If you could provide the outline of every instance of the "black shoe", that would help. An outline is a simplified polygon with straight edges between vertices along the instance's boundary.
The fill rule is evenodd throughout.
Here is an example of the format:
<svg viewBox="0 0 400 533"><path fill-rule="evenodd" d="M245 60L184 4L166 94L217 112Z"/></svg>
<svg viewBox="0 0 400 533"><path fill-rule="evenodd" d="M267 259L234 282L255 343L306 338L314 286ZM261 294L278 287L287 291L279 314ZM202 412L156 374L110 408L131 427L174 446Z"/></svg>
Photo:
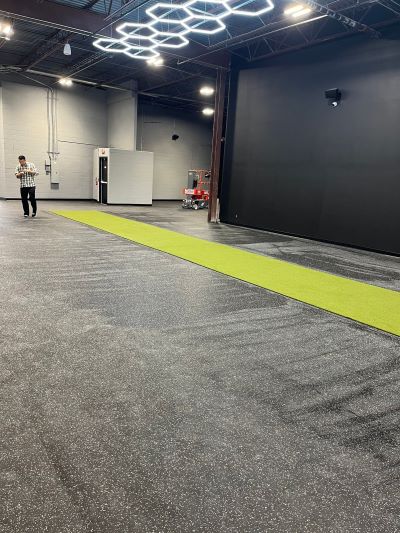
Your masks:
<svg viewBox="0 0 400 533"><path fill-rule="evenodd" d="M28 214L24 214L24 218L28 218L30 216Z"/></svg>
<svg viewBox="0 0 400 533"><path fill-rule="evenodd" d="M32 218L36 217L36 213L32 213Z"/></svg>

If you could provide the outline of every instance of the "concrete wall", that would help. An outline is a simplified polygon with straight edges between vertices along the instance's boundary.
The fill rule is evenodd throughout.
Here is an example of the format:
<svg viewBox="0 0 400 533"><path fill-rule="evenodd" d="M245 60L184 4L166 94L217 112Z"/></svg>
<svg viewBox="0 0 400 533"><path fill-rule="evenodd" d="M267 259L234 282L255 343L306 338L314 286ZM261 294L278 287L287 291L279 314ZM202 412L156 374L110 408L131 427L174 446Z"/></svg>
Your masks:
<svg viewBox="0 0 400 533"><path fill-rule="evenodd" d="M107 98L107 110L108 138L107 147L125 150L136 150L137 110L137 96L132 92L124 92L116 91L109 94Z"/></svg>
<svg viewBox="0 0 400 533"><path fill-rule="evenodd" d="M57 87L57 124L59 184L50 184L50 177L45 175L44 162L49 159L48 154L47 92L45 87L2 81L1 86L0 105L0 197L19 198L19 187L14 175L18 155L23 154L38 167L40 175L37 179L37 198L66 199L92 199L93 163L93 148L101 146L109 146L121 149L134 149L155 152L153 199L176 199L181 197L181 192L187 181L187 171L192 168L210 168L212 119L149 105L140 106L139 117L137 121L137 97L131 92L106 92L74 86L70 88ZM173 132L180 136L176 142L171 140ZM3 147L2 135L4 130L4 158L2 154ZM1 127L2 115L5 128Z"/></svg>
<svg viewBox="0 0 400 533"><path fill-rule="evenodd" d="M154 152L154 173L153 200L177 199L182 197L181 191L187 184L187 171L194 168L210 168L212 131L212 119L197 115L146 104L139 104L138 117L138 128L137 149ZM175 142L171 138L173 133L179 134L179 139Z"/></svg>
<svg viewBox="0 0 400 533"><path fill-rule="evenodd" d="M0 198L5 197L5 164L4 143L4 139L3 118L3 106L2 102L3 98L3 93L1 85L0 87Z"/></svg>
<svg viewBox="0 0 400 533"><path fill-rule="evenodd" d="M4 128L5 176L4 197L15 198L19 196L18 183L14 175L18 155L23 154L38 167L40 174L37 180L37 197L42 198L63 198L84 199L92 197L92 154L94 147L107 145L107 121L106 94L100 91L83 89L75 85L69 89L57 88L58 156L60 179L59 185L51 185L49 176L45 175L44 164L48 157L47 92L44 87L2 82L2 103Z"/></svg>

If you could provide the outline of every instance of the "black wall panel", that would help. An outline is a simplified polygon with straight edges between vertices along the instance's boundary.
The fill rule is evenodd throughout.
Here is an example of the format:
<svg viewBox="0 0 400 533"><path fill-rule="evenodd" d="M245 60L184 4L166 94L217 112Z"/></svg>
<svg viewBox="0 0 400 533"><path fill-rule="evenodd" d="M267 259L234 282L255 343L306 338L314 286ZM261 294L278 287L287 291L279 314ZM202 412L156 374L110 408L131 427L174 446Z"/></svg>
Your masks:
<svg viewBox="0 0 400 533"><path fill-rule="evenodd" d="M231 223L400 254L400 34L392 29L378 41L361 36L311 48L249 67L235 69L232 73L221 200L221 221ZM337 108L330 107L324 95L325 90L334 87L341 89L344 97Z"/></svg>

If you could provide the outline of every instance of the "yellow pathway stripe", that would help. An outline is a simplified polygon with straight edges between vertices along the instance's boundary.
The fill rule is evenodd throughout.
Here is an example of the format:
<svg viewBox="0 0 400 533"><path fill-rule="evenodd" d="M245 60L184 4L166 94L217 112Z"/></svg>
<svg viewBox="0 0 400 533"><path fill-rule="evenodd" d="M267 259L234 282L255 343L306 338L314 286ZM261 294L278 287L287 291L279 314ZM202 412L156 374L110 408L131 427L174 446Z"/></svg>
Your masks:
<svg viewBox="0 0 400 533"><path fill-rule="evenodd" d="M246 251L226 245L208 241L151 225L98 211L63 211L56 210L56 214L121 237L151 248L161 251L224 274L334 313L393 334L400 336L400 292L395 291L360 282Z"/></svg>

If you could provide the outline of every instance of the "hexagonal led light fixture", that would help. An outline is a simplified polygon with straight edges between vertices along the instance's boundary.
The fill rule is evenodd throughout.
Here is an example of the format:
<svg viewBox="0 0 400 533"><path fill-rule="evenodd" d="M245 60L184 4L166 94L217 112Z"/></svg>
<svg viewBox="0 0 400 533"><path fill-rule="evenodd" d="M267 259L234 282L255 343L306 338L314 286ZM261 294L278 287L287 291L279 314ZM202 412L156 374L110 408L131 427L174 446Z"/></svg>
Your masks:
<svg viewBox="0 0 400 533"><path fill-rule="evenodd" d="M94 42L94 46L105 52L119 53L123 53L128 56L137 59L141 59L145 60L156 57L160 55L155 49L155 45L150 40L150 46L143 46L135 42L132 44L124 39L128 39L131 37L125 37L122 39L99 39Z"/></svg>
<svg viewBox="0 0 400 533"><path fill-rule="evenodd" d="M184 36L191 33L209 35L213 35L226 29L225 24L220 20L231 15L236 15L254 17L266 13L274 8L273 0L188 0L182 4L158 2L145 11L150 20L145 23L124 22L115 30L122 36L118 38L101 38L94 41L94 46L106 52L115 53L123 53L133 58L147 60L159 57L158 48L180 48L189 44L189 40Z"/></svg>
<svg viewBox="0 0 400 533"><path fill-rule="evenodd" d="M183 23L189 20L193 16L185 10L185 4L180 5L178 4L171 4L162 2L154 5L146 10L147 15L148 15L155 20L161 20L165 22L174 23ZM175 18L179 12L182 16L182 18Z"/></svg>
<svg viewBox="0 0 400 533"><path fill-rule="evenodd" d="M127 52L130 48L129 44L120 39L105 38L101 38L94 41L93 45L101 50L106 52L123 53Z"/></svg>
<svg viewBox="0 0 400 533"><path fill-rule="evenodd" d="M159 20L154 20L149 23L149 27L150 26L158 33L173 35L185 35L189 33L188 29L181 23L169 23L161 19Z"/></svg>
<svg viewBox="0 0 400 533"><path fill-rule="evenodd" d="M268 12L272 10L274 7L272 0L233 0L231 1L225 1L224 4L226 8L231 14L236 15L248 16L250 17L259 16ZM246 7L247 9L242 9Z"/></svg>
<svg viewBox="0 0 400 533"><path fill-rule="evenodd" d="M179 48L189 45L189 40L182 35L165 32L157 32L151 40L157 47L174 48Z"/></svg>
<svg viewBox="0 0 400 533"><path fill-rule="evenodd" d="M161 54L154 49L152 48L147 48L138 46L136 47L131 46L129 51L124 53L127 55L132 58L137 59L147 60L159 57L160 55Z"/></svg>
<svg viewBox="0 0 400 533"><path fill-rule="evenodd" d="M194 17L197 18L212 20L225 18L231 14L224 4L226 3L222 0L191 0L185 4L185 10ZM209 6L210 11L206 10Z"/></svg>
<svg viewBox="0 0 400 533"><path fill-rule="evenodd" d="M224 23L218 19L213 19L195 16L189 21L182 24L191 32L204 34L211 35L227 29Z"/></svg>
<svg viewBox="0 0 400 533"><path fill-rule="evenodd" d="M136 37L144 39L149 39L154 35L154 31L149 24L135 23L126 22L116 28L116 31L126 37Z"/></svg>

